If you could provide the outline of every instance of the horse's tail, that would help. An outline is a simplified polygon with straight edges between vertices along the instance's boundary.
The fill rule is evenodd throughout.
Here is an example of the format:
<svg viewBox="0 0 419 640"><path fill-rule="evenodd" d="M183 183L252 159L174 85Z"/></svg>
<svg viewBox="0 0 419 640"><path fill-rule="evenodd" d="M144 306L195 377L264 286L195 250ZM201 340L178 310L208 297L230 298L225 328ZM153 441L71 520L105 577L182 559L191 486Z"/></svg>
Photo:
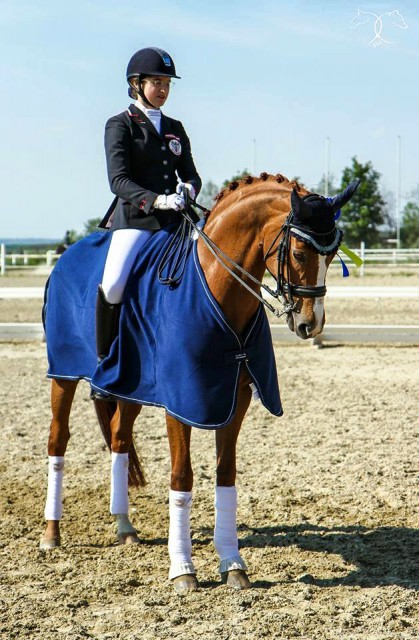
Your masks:
<svg viewBox="0 0 419 640"><path fill-rule="evenodd" d="M111 449L111 421L117 409L117 403L112 401L98 400L95 399L94 402L96 413L102 434L110 451ZM141 462L138 456L133 440L129 449L129 459L128 476L129 486L138 487L145 487L147 483L145 477Z"/></svg>

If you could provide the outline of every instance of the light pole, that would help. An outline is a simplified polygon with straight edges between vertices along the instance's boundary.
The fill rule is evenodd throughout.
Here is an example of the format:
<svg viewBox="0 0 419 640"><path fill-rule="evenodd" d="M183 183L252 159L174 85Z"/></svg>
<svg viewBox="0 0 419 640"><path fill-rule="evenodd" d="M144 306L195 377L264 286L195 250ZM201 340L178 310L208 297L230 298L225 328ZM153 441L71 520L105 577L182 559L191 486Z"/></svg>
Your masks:
<svg viewBox="0 0 419 640"><path fill-rule="evenodd" d="M401 136L397 134L396 157L396 168L397 182L396 205L396 227L397 249L400 249L400 228L401 206Z"/></svg>
<svg viewBox="0 0 419 640"><path fill-rule="evenodd" d="M328 198L329 192L329 186L330 164L330 137L326 137L325 152L325 169L324 192L324 196Z"/></svg>

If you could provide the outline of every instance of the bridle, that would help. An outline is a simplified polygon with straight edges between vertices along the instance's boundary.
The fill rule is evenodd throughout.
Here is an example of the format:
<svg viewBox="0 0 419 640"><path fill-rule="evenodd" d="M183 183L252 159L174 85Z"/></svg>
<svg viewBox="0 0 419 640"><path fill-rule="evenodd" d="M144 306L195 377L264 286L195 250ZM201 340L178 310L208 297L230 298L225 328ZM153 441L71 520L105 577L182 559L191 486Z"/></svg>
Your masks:
<svg viewBox="0 0 419 640"><path fill-rule="evenodd" d="M191 207L191 203L188 198L186 208L181 211L184 221L195 231L218 262L245 288L278 318L284 315L289 315L295 310L297 303L294 298L305 297L309 298L324 297L326 293L326 285L295 285L289 282L285 275L285 265L288 278L290 273L290 236L304 231L299 227L293 224L293 213L292 209L264 255L263 259L265 263L270 253L274 250L276 255L278 278L266 267L276 283L277 288L273 289L256 278L224 253L207 235L196 223L197 216ZM277 309L261 296L244 281L243 276L255 284L274 298L282 303L283 311ZM194 201L193 204L206 213L210 212ZM224 261L228 262L240 275L231 269ZM331 253L336 249L333 245L332 251L327 252ZM307 238L311 238L310 234L305 234ZM274 249L273 248L278 241L278 246ZM339 246L334 240L334 245Z"/></svg>
<svg viewBox="0 0 419 640"><path fill-rule="evenodd" d="M271 276L276 280L276 290L274 295L277 299L281 298L284 306L284 313L290 313L295 309L296 305L295 297L299 298L302 297L308 298L325 297L327 289L325 285L295 285L289 282L285 275L285 270L288 275L291 273L290 254L290 246L291 236L295 236L313 245L318 254L322 253L321 248L312 237L303 230L300 226L293 224L294 213L292 208L284 223L267 250L263 259ZM278 245L276 249L277 273L277 279L267 265L267 259L273 248L279 239ZM333 246L327 248L331 252L335 250L336 243L334 240Z"/></svg>

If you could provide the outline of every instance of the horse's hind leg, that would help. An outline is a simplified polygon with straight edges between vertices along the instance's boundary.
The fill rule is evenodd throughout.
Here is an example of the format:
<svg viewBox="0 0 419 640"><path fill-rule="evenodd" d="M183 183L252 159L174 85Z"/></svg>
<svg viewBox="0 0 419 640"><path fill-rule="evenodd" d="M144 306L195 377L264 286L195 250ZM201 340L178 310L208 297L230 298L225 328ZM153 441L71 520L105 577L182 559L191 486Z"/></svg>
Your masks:
<svg viewBox="0 0 419 640"><path fill-rule="evenodd" d="M46 530L41 538L40 549L51 549L60 545L60 529L59 525L62 515L62 489L64 465L64 457L70 436L69 427L69 417L78 381L53 379L51 387L51 403L52 417L48 445L48 454L49 458L47 499L45 509Z"/></svg>
<svg viewBox="0 0 419 640"><path fill-rule="evenodd" d="M169 511L170 519L168 547L171 564L169 574L176 592L180 594L197 589L198 585L195 569L192 560L192 548L190 532L190 514L192 501L193 474L190 456L190 447L191 427L179 422L167 414L166 419L171 458L171 478L169 500Z"/></svg>
<svg viewBox="0 0 419 640"><path fill-rule="evenodd" d="M248 589L251 585L246 573L247 567L239 552L238 545L236 516L237 512L237 493L235 485L236 473L236 445L242 422L251 400L251 391L247 380L242 380L239 391L237 409L233 420L225 427L216 432L217 466L217 485L215 491L215 518L214 543L220 562L219 569L223 582L236 589Z"/></svg>
<svg viewBox="0 0 419 640"><path fill-rule="evenodd" d="M140 542L137 533L128 516L129 506L128 486L129 452L132 442L134 421L142 409L141 405L119 401L117 410L111 420L111 483L110 512L115 518L117 525L118 544L133 544Z"/></svg>

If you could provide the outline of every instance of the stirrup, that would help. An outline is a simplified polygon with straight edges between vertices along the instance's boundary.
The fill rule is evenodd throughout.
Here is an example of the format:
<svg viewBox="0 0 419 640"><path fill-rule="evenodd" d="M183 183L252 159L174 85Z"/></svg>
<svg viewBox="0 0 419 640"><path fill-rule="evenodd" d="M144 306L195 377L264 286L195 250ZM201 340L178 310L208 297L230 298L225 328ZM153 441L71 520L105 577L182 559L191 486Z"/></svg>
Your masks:
<svg viewBox="0 0 419 640"><path fill-rule="evenodd" d="M110 401L114 399L112 395L105 392L104 392L91 388L90 395L90 399L93 400Z"/></svg>

